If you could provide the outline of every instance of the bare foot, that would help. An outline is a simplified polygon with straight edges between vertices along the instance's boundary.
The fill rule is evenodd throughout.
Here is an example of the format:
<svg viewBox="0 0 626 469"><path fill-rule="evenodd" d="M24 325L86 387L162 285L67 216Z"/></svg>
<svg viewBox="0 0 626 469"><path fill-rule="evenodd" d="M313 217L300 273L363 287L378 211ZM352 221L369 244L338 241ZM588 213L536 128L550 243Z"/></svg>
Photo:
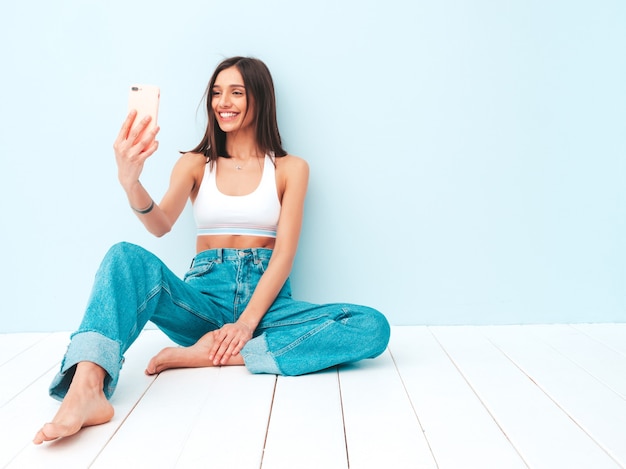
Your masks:
<svg viewBox="0 0 626 469"><path fill-rule="evenodd" d="M214 366L213 362L209 359L209 352L213 343L213 333L207 333L192 346L188 347L167 347L162 350L150 360L145 371L146 375L153 375L169 369L176 368L208 367ZM225 365L244 365L243 357L239 354L230 358Z"/></svg>
<svg viewBox="0 0 626 469"><path fill-rule="evenodd" d="M102 389L104 376L104 370L91 362L78 363L77 370L69 389L57 413L51 422L44 425L38 432L33 440L34 444L39 444L75 434L84 427L102 424L111 420L114 414L114 409L105 396ZM82 366L83 370L79 371L83 363L87 366Z"/></svg>

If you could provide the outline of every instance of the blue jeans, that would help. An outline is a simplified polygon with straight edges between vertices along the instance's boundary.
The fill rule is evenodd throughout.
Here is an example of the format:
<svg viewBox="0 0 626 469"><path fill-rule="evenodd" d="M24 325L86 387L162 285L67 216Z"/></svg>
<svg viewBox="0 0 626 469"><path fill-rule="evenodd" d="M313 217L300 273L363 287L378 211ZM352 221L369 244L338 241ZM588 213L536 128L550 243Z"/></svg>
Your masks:
<svg viewBox="0 0 626 469"><path fill-rule="evenodd" d="M104 385L105 395L110 398L115 389L123 362L123 355L139 334L147 322L151 321L176 343L183 346L191 346L206 333L236 321L244 310L272 255L270 249L218 249L201 252L194 259L183 280L178 277L157 257L140 247L127 243L119 243L110 249L97 272L93 289L83 320L77 332L73 334L59 372L50 386L50 395L61 401L67 392L77 363L86 360L100 365L107 373ZM340 364L378 356L386 349L390 334L389 324L381 313L369 307L347 304L317 305L292 299L290 283L288 279L241 353L249 372L291 375L310 373Z"/></svg>

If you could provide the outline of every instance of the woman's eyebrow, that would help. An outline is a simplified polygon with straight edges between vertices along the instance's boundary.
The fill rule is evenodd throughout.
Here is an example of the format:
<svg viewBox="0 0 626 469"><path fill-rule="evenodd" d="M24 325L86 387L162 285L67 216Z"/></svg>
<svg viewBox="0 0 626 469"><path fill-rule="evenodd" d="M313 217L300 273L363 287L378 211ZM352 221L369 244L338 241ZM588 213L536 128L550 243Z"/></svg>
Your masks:
<svg viewBox="0 0 626 469"><path fill-rule="evenodd" d="M244 88L245 90L245 85L239 84L232 84L225 86L228 88ZM220 88L223 86L215 84L213 87L214 89L216 88Z"/></svg>

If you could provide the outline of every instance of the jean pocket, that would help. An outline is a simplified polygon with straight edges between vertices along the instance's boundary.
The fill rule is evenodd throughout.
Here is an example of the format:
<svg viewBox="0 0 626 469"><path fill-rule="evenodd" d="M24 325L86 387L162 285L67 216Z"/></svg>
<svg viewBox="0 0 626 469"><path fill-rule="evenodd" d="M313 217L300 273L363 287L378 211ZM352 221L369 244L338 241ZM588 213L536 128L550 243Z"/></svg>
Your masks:
<svg viewBox="0 0 626 469"><path fill-rule="evenodd" d="M260 259L259 262L256 263L256 266L258 270L261 275L265 273L266 270L269 263L269 259Z"/></svg>
<svg viewBox="0 0 626 469"><path fill-rule="evenodd" d="M214 261L208 262L193 266L184 276L184 282L194 278L198 278L205 275L211 271L215 263Z"/></svg>

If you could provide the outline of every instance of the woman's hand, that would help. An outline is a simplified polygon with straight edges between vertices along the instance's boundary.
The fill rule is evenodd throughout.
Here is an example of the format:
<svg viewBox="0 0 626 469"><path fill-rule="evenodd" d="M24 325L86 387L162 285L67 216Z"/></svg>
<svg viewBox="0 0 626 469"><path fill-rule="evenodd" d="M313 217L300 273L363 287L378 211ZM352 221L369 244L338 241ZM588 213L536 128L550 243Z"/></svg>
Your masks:
<svg viewBox="0 0 626 469"><path fill-rule="evenodd" d="M137 113L133 110L129 114L123 124L113 146L115 153L118 170L118 178L123 188L127 190L138 181L146 159L152 155L158 148L158 142L155 138L160 129L156 127L151 130L144 132L151 119L149 115L133 126Z"/></svg>
<svg viewBox="0 0 626 469"><path fill-rule="evenodd" d="M238 354L247 342L252 338L253 330L245 323L238 321L239 322L226 324L220 329L213 332L214 336L214 342L209 353L209 359L212 360L214 365L226 364L229 358Z"/></svg>

